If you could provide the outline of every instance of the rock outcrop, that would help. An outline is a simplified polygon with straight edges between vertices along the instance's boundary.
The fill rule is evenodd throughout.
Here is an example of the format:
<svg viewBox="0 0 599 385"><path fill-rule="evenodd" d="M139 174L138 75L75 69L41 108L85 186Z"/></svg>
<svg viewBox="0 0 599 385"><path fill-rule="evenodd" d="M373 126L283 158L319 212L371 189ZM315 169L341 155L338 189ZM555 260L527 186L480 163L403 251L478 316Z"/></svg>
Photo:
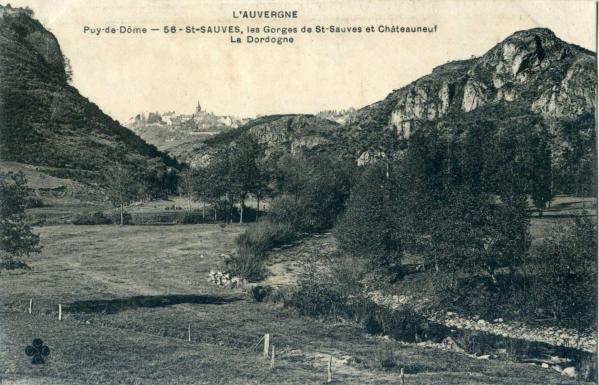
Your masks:
<svg viewBox="0 0 599 385"><path fill-rule="evenodd" d="M595 59L594 53L580 47L561 41L549 29L537 28L515 33L480 57L462 61L451 62L435 68L431 74L419 79L408 85L391 93L386 99L358 111L350 124L350 129L363 129L366 122L375 121L381 126L393 126L401 137L409 137L417 121L433 121L451 113L467 113L483 107L501 103L513 104L513 111L527 111L548 118L575 118L585 113L594 113L596 84Z"/></svg>

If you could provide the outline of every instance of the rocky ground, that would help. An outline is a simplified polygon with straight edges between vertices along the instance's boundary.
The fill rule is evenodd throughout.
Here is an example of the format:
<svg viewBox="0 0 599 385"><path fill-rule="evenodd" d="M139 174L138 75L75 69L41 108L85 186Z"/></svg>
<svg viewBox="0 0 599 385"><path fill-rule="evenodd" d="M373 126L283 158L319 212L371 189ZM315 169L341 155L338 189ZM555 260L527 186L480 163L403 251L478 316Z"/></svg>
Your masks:
<svg viewBox="0 0 599 385"><path fill-rule="evenodd" d="M452 312L447 312L444 314L436 314L429 318L430 320L454 329L474 330L506 337L546 343L551 345L577 349L592 353L596 351L597 341L597 332L582 332L570 329L555 327L533 327L520 322L507 322L500 318L490 321L477 318L466 318ZM394 309L398 309L410 303L414 300L408 296L402 295L384 295L380 291L370 292L371 299L376 303Z"/></svg>

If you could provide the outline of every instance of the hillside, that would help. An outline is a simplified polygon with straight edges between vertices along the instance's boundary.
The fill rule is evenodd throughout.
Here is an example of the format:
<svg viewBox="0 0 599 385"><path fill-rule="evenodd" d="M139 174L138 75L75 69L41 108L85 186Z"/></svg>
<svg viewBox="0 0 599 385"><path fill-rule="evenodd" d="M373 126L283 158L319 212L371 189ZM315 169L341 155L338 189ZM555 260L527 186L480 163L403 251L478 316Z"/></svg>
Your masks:
<svg viewBox="0 0 599 385"><path fill-rule="evenodd" d="M266 156L276 153L288 153L295 155L325 151L330 151L336 147L341 126L333 121L312 115L304 115L288 114L286 115L272 115L257 118L237 128L218 134L200 142L189 143L185 150L178 149L181 159L195 166L204 164L207 157L218 147L236 141L242 134L247 134L264 147Z"/></svg>
<svg viewBox="0 0 599 385"><path fill-rule="evenodd" d="M470 114L485 111L481 116L499 122L508 117L523 115L533 115L541 117L559 135L562 142L566 140L565 135L559 133L559 126L594 115L595 95L597 81L595 53L558 39L550 29L537 28L514 33L480 57L448 63L435 68L433 72L391 93L381 101L360 109L347 127L348 136L359 138L356 142L363 148L354 148L355 151L365 151L369 145L367 138L370 132L392 127L400 137L407 138L421 126L446 120L456 123Z"/></svg>
<svg viewBox="0 0 599 385"><path fill-rule="evenodd" d="M578 194L593 191L595 126L596 59L593 52L560 40L550 29L536 28L514 33L479 57L447 63L435 68L432 73L392 92L381 101L352 112L339 125L324 116L278 115L261 117L229 132L214 136L204 142L187 143L176 150L179 155L197 165L216 146L233 141L243 132L248 132L267 147L267 152L282 151L294 154L318 151L330 151L348 155L362 165L374 158L391 131L404 150L414 140L413 135L425 137L425 142L435 141L437 136L442 136L449 142L460 143L475 128L486 127L489 143L518 143L523 151L530 151L531 143L526 141L541 139L549 143L555 191Z"/></svg>
<svg viewBox="0 0 599 385"><path fill-rule="evenodd" d="M56 177L67 178L86 183L101 184L106 168L118 162L134 169L143 169L147 178L161 184L168 167L176 166L176 162L102 112L99 107L84 97L68 83L70 69L62 53L57 38L34 19L31 11L0 6L0 160L39 166L39 170Z"/></svg>

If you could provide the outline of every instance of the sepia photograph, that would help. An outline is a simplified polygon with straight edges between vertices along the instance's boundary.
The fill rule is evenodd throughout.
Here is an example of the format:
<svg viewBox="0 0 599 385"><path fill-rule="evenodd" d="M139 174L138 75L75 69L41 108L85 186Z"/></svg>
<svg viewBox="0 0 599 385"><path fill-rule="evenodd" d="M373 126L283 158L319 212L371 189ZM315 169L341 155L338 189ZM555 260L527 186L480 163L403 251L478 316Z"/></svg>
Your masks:
<svg viewBox="0 0 599 385"><path fill-rule="evenodd" d="M556 385L597 384L597 52L599 4L594 0L130 0L13 0L0 3L0 385L300 385L315 384L384 385Z"/></svg>

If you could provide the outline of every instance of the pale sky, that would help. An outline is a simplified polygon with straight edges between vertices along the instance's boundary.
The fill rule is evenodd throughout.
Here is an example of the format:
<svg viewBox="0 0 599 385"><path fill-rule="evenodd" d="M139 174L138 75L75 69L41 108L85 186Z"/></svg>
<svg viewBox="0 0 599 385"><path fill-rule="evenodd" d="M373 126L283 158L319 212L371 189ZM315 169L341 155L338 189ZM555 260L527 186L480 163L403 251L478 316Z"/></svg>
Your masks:
<svg viewBox="0 0 599 385"><path fill-rule="evenodd" d="M582 0L506 1L474 0L452 1L393 1L387 0L351 1L283 1L101 0L97 1L69 0L9 0L13 6L29 6L44 25L57 36L64 54L71 60L74 73L73 85L85 96L100 106L106 113L123 122L138 112L175 110L180 113L191 113L198 100L211 112L245 117L275 113L314 113L325 109L358 108L382 99L389 93L430 72L435 67L449 61L479 56L516 31L536 27L549 27L559 38L595 51L596 41L595 21L596 15L595 2ZM144 35L84 35L84 27L129 26L148 27L238 25L245 30L246 26L310 26L323 25L376 27L381 24L407 26L437 26L438 33L426 34L363 33L359 34L294 34L295 43L284 45L233 44L229 42L231 34L197 34L150 32ZM298 10L298 18L290 20L263 19L246 21L232 18L232 12L241 10Z"/></svg>

